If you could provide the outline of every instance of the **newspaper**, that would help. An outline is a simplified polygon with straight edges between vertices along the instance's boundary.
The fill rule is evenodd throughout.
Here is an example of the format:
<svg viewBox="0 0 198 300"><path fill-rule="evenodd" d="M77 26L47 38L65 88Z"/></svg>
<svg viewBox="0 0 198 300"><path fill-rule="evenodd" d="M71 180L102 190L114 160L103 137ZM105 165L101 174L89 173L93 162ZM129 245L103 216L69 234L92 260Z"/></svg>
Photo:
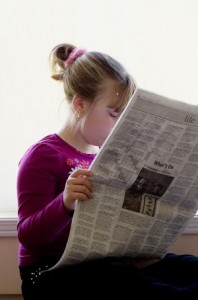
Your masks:
<svg viewBox="0 0 198 300"><path fill-rule="evenodd" d="M110 256L119 257L123 256L153 258L162 258L184 230L198 209L198 106L191 105L167 98L142 89L138 88L90 167L94 174L92 180L94 187L93 199L78 203L73 217L70 235L64 253L56 266L77 263L87 260Z"/></svg>

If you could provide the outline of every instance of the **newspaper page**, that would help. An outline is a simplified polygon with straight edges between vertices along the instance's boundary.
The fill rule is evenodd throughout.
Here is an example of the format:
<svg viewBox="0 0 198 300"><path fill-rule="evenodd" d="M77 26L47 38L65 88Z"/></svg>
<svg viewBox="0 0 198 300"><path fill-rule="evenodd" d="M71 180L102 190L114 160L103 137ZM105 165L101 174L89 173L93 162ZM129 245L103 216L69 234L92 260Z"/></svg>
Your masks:
<svg viewBox="0 0 198 300"><path fill-rule="evenodd" d="M167 98L142 89L138 88L90 167L94 174L92 180L94 187L94 194L93 199L78 203L73 218L69 239L62 257L56 266L77 263L87 260L111 256L118 257L122 256L152 258L162 258L167 252L169 248L183 231L198 209L198 106L192 105Z"/></svg>

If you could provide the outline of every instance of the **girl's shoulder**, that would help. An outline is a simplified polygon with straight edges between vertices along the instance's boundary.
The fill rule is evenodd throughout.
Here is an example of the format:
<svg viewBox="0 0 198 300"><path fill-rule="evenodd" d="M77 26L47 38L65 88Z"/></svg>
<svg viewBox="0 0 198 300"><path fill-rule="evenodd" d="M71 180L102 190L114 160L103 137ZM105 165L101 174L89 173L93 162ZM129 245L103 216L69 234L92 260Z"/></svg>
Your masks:
<svg viewBox="0 0 198 300"><path fill-rule="evenodd" d="M86 159L84 160L92 161L95 156L96 155L82 153L78 151L59 137L56 133L45 136L37 142L30 146L23 156L21 160L22 161L35 162L42 163L45 161L52 161L56 162L68 159L68 158L77 160L81 160Z"/></svg>
<svg viewBox="0 0 198 300"><path fill-rule="evenodd" d="M54 157L58 158L64 150L63 149L64 147L56 134L51 134L44 137L35 143L30 146L25 152L20 161L20 163L23 162L32 162L41 161L41 162L46 159L52 159L52 157Z"/></svg>

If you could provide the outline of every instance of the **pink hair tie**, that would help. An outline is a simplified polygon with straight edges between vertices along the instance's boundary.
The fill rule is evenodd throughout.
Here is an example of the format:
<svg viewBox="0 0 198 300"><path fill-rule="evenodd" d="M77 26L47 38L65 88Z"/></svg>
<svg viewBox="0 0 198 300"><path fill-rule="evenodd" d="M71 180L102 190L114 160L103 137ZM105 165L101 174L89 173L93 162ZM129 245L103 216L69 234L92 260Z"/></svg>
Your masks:
<svg viewBox="0 0 198 300"><path fill-rule="evenodd" d="M64 67L66 67L72 63L79 57L85 53L87 52L87 50L83 48L75 48L69 55L67 59L64 63Z"/></svg>

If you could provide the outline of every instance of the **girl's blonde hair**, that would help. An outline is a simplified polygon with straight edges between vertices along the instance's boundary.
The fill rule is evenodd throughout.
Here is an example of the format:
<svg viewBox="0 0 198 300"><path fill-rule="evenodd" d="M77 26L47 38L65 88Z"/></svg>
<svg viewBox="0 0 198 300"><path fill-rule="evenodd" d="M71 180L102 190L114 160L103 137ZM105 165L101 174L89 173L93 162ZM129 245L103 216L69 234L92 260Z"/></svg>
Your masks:
<svg viewBox="0 0 198 300"><path fill-rule="evenodd" d="M117 87L116 91L119 96L112 100L112 106L119 111L123 110L136 88L136 85L134 79L127 72L123 66L109 55L93 51L76 51L78 48L70 44L59 44L51 51L49 59L50 63L51 77L56 80L62 81L64 86L64 91L67 99L70 103L76 93L88 100L91 104L98 97L103 90L106 78L113 80L117 83ZM74 52L81 53L74 57ZM68 60L70 63L66 64ZM70 59L72 55L72 60Z"/></svg>

